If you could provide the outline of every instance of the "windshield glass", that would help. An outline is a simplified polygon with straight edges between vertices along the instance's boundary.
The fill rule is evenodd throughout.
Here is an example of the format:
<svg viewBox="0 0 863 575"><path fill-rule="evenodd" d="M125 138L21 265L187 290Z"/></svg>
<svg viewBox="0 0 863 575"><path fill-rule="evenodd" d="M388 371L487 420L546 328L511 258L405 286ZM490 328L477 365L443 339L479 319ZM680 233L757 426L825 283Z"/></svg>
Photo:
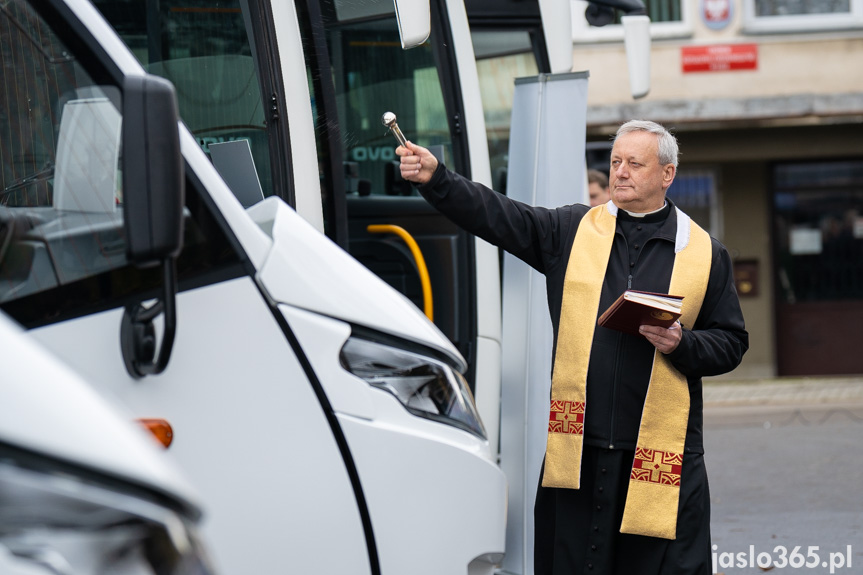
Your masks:
<svg viewBox="0 0 863 575"><path fill-rule="evenodd" d="M28 0L5 0L0 3L0 123L0 300L3 310L28 327L80 315L83 311L127 304L131 292L160 286L161 276L156 268L138 268L127 263L124 215L122 128L123 93L97 57L75 39L64 20L47 20ZM234 257L222 242L227 241L202 203L194 185L187 184L183 250L177 263L181 282L193 275L212 274L217 260L225 262Z"/></svg>
<svg viewBox="0 0 863 575"><path fill-rule="evenodd" d="M273 186L267 124L256 63L239 0L153 0L131 2L126 0L95 0L94 4L103 14L148 72L169 79L176 88L180 115L206 153L210 154L210 144L239 141L247 142L253 158L263 196L273 195Z"/></svg>

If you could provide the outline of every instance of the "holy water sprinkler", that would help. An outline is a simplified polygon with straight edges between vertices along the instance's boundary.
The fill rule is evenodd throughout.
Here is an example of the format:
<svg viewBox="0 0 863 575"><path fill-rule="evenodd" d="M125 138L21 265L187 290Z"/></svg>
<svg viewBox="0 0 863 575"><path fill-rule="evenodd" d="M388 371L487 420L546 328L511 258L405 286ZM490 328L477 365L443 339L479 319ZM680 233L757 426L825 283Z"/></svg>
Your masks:
<svg viewBox="0 0 863 575"><path fill-rule="evenodd" d="M388 131L392 132L395 137L401 145L406 147L406 139L399 127L396 121L396 115L393 113L388 111L383 114L381 118L382 124L388 128Z"/></svg>

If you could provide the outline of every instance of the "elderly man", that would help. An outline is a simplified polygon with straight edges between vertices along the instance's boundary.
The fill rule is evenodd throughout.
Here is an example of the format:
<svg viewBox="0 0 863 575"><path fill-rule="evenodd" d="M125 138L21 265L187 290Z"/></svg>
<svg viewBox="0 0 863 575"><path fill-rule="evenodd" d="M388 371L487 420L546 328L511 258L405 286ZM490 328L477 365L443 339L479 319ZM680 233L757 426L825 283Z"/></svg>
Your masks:
<svg viewBox="0 0 863 575"><path fill-rule="evenodd" d="M709 494L702 445L702 378L735 369L749 345L733 280L728 252L664 196L677 171L678 144L674 136L657 123L631 120L619 128L613 145L610 168L611 202L591 208L578 204L549 209L519 203L445 169L428 150L410 143L397 149L403 178L415 183L429 201L461 227L506 250L546 275L548 302L554 332L553 369L547 449L535 503L535 574L711 574ZM642 325L638 336L596 326L597 317L627 289L683 295L683 317L669 328Z"/></svg>

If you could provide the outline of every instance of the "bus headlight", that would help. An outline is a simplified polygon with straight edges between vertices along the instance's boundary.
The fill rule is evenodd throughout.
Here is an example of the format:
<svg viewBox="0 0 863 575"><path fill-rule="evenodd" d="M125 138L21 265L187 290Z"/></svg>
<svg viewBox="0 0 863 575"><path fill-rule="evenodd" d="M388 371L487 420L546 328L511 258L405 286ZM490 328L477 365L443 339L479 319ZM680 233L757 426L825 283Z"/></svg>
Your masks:
<svg viewBox="0 0 863 575"><path fill-rule="evenodd" d="M164 498L138 486L88 470L78 469L35 454L0 444L0 573L36 575L210 575L212 571L195 533L194 524L178 511L166 506Z"/></svg>
<svg viewBox="0 0 863 575"><path fill-rule="evenodd" d="M395 396L409 412L415 415L454 426L486 440L486 433L479 417L472 394L463 376L447 364L424 355L372 341L351 337L342 348L340 358L342 366L351 373L363 379L371 385L387 391Z"/></svg>

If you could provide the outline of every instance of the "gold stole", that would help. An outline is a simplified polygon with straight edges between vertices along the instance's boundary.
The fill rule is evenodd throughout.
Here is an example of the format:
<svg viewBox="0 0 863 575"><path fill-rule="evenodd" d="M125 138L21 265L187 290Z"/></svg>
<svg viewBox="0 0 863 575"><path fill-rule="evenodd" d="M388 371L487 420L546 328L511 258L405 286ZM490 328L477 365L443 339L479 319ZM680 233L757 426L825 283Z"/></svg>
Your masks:
<svg viewBox="0 0 863 575"><path fill-rule="evenodd" d="M565 276L552 382L547 448L542 486L579 489L583 441L587 371L603 281L611 251L617 218L608 211L609 204L591 209L583 218L575 235ZM682 462L689 412L690 399L687 378L675 369L664 355L656 350L641 422L621 529L625 533L675 539ZM681 323L691 327L698 315L706 292L712 257L711 241L708 234L678 209L678 235L669 293L684 296Z"/></svg>

